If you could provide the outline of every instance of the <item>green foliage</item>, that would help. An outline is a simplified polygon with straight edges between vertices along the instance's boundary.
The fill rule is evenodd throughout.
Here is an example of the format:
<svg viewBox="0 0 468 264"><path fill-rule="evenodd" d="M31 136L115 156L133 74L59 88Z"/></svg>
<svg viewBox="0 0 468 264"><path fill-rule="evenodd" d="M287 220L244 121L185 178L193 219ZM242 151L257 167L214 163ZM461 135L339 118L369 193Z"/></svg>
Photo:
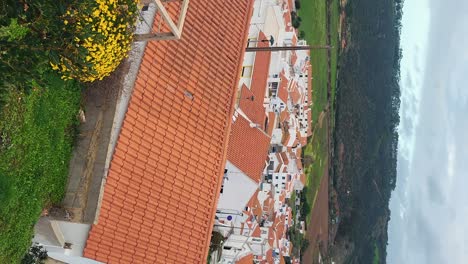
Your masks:
<svg viewBox="0 0 468 264"><path fill-rule="evenodd" d="M47 257L48 257L47 252L43 247L37 244L33 244L30 248L28 252L26 253L21 261L21 264L43 264Z"/></svg>
<svg viewBox="0 0 468 264"><path fill-rule="evenodd" d="M304 239L301 246L301 252L305 252L308 248L310 244L310 241L308 239Z"/></svg>
<svg viewBox="0 0 468 264"><path fill-rule="evenodd" d="M305 31L301 30L300 29L298 36L299 39L304 39L306 35Z"/></svg>
<svg viewBox="0 0 468 264"><path fill-rule="evenodd" d="M380 262L380 254L379 249L376 243L374 243L374 255L373 262L371 263L375 264L379 264Z"/></svg>
<svg viewBox="0 0 468 264"><path fill-rule="evenodd" d="M109 75L126 55L130 47L133 31L133 26L136 20L136 0L59 0L55 1L45 0L30 1L4 0L0 6L0 72L5 73L0 83L0 90L7 85L17 85L31 79L37 73L41 74L52 67L59 72L66 78L73 78L85 81L92 81Z"/></svg>
<svg viewBox="0 0 468 264"><path fill-rule="evenodd" d="M299 232L296 228L289 228L288 231L288 236L293 245L292 255L298 257L300 257L300 252L304 239L304 235Z"/></svg>
<svg viewBox="0 0 468 264"><path fill-rule="evenodd" d="M330 14L331 54L331 86L330 103L328 97L328 55L326 50L312 50L310 58L313 71L312 88L312 119L313 135L303 152L305 172L307 176L307 188L303 192L311 209L313 208L318 189L328 161L328 130L334 127L329 128L327 124L328 120L325 111L330 111L331 118L334 119L334 105L336 85L336 74L338 51L338 23L339 19L338 4L338 0L329 0L330 6ZM300 33L304 31L304 37L307 41L309 45L323 45L327 44L327 1L302 1L301 9L299 10L302 20L300 27ZM308 215L305 222L310 223L310 215ZM320 116L323 112L324 118L320 121Z"/></svg>
<svg viewBox="0 0 468 264"><path fill-rule="evenodd" d="M350 250L346 263L374 263L386 260L387 230L390 213L388 206L389 200L396 181L396 172L398 137L397 128L399 120L400 91L399 86L399 65L401 57L400 46L401 10L402 6L401 1L382 1L357 0L349 1L346 7L349 26L350 44L340 57L340 71L337 101L334 156L338 157L333 167L335 172L333 183L338 195L338 203L340 207L340 220L335 245L349 245ZM345 152L340 156L340 149Z"/></svg>
<svg viewBox="0 0 468 264"><path fill-rule="evenodd" d="M208 261L211 257L211 254L215 251L217 250L218 252L218 260L221 256L222 250L222 246L224 242L225 238L222 235L222 234L216 231L213 231L212 233L209 250L208 259Z"/></svg>
<svg viewBox="0 0 468 264"><path fill-rule="evenodd" d="M16 18L11 18L10 20L10 24L7 26L1 26L0 29L0 39L7 39L8 42L17 41L23 39L29 31L30 30L26 27L18 24L18 19Z"/></svg>
<svg viewBox="0 0 468 264"><path fill-rule="evenodd" d="M212 233L210 245L210 252L212 252L218 248L222 245L225 239L221 234L222 233L216 232L218 231L213 231Z"/></svg>
<svg viewBox="0 0 468 264"><path fill-rule="evenodd" d="M312 207L311 203L309 202L308 195L310 195L309 189L306 185L303 190L300 199L300 221L305 221L308 219L310 219L310 215Z"/></svg>
<svg viewBox="0 0 468 264"><path fill-rule="evenodd" d="M290 199L289 200L289 207L293 208L292 209L292 218L295 222L296 220L297 210L295 202L296 200L296 191L293 191Z"/></svg>
<svg viewBox="0 0 468 264"><path fill-rule="evenodd" d="M43 207L52 203L57 203L62 199L67 178L68 164L72 148L74 126L77 124L77 113L79 108L80 86L74 81L63 82L56 73L46 73L40 81L42 85L33 80L29 82L31 86L28 92L14 87L9 88L5 96L5 104L0 114L0 185L9 191L3 194L5 198L0 205L0 263L11 263L18 262L23 256L30 245L33 231L33 226L37 220Z"/></svg>
<svg viewBox="0 0 468 264"><path fill-rule="evenodd" d="M291 12L292 26L296 29L300 27L302 21L301 17L299 17L295 11L293 11Z"/></svg>
<svg viewBox="0 0 468 264"><path fill-rule="evenodd" d="M295 7L296 9L300 9L301 8L301 4L300 0L295 0Z"/></svg>

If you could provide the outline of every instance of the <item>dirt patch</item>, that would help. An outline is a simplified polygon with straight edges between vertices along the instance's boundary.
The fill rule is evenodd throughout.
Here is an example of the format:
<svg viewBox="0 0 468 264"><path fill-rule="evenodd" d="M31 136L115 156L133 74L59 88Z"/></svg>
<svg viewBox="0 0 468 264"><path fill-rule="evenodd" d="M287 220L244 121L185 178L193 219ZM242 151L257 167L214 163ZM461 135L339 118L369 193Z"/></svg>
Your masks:
<svg viewBox="0 0 468 264"><path fill-rule="evenodd" d="M325 118L326 114L326 112L324 111L322 111L319 116L319 118L318 123L320 128L322 128L323 119Z"/></svg>
<svg viewBox="0 0 468 264"><path fill-rule="evenodd" d="M321 182L315 204L314 208L312 209L310 225L308 227L306 233L306 238L311 242L307 250L304 254L302 263L318 263L318 256L320 251L321 256L326 255L326 251L328 246L328 239L329 217L329 207L328 186L329 179L328 170L325 170ZM329 164L325 164L326 169Z"/></svg>
<svg viewBox="0 0 468 264"><path fill-rule="evenodd" d="M345 148L344 143L340 143L339 146L338 166L338 174L342 174L343 172L344 166L343 168L344 160Z"/></svg>

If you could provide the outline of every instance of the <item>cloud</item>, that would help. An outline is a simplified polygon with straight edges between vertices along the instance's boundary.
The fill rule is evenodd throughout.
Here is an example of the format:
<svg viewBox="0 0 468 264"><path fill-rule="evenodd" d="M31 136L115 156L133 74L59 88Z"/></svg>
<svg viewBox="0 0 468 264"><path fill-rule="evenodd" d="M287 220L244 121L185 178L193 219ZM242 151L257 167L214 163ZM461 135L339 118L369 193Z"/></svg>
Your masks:
<svg viewBox="0 0 468 264"><path fill-rule="evenodd" d="M468 1L411 0L405 2L402 41L403 52L401 89L402 95L399 151L397 169L397 186L390 201L391 217L389 229L388 263L468 263L468 227L465 223L468 218L468 136L468 55L466 49L468 45ZM430 30L428 34L423 33L427 27L420 18L426 4L430 9Z"/></svg>

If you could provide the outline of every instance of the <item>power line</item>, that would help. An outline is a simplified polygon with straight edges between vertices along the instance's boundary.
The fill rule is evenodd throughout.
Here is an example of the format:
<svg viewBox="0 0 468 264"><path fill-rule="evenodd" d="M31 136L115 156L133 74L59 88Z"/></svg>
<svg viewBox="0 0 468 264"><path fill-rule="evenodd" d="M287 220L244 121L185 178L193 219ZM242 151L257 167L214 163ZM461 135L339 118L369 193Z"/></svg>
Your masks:
<svg viewBox="0 0 468 264"><path fill-rule="evenodd" d="M266 51L270 52L279 51L298 50L306 50L321 49L325 49L329 50L334 47L333 46L327 45L317 45L313 46L286 46L266 47L247 47L245 51L248 52L259 52Z"/></svg>

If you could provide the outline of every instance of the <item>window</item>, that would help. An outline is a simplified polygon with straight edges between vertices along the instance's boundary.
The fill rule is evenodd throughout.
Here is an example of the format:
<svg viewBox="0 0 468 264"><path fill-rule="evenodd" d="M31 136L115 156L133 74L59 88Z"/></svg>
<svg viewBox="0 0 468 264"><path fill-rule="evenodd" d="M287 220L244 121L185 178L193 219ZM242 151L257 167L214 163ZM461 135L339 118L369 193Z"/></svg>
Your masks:
<svg viewBox="0 0 468 264"><path fill-rule="evenodd" d="M257 42L257 38L255 37L249 37L247 45L247 47L256 47Z"/></svg>
<svg viewBox="0 0 468 264"><path fill-rule="evenodd" d="M278 179L278 176L274 177L277 179Z"/></svg>
<svg viewBox="0 0 468 264"><path fill-rule="evenodd" d="M283 175L282 180L285 180L285 176L284 177Z"/></svg>
<svg viewBox="0 0 468 264"><path fill-rule="evenodd" d="M252 66L243 66L242 71L242 72L241 76L244 77L251 77L252 73Z"/></svg>
<svg viewBox="0 0 468 264"><path fill-rule="evenodd" d="M276 91L278 88L278 84L279 86L278 82L269 82L268 85L268 87L274 91Z"/></svg>

